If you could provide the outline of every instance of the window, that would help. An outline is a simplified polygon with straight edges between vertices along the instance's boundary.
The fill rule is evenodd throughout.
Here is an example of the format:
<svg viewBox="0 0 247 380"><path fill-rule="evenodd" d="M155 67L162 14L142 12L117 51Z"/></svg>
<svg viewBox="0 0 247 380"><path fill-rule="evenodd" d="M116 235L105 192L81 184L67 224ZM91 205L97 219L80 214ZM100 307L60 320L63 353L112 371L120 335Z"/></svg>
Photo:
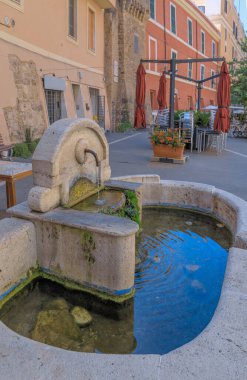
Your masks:
<svg viewBox="0 0 247 380"><path fill-rule="evenodd" d="M235 36L235 27L236 29L235 21L233 21L233 33Z"/></svg>
<svg viewBox="0 0 247 380"><path fill-rule="evenodd" d="M227 29L225 27L225 40L227 40Z"/></svg>
<svg viewBox="0 0 247 380"><path fill-rule="evenodd" d="M238 37L238 29L236 25L235 32L235 36L237 40Z"/></svg>
<svg viewBox="0 0 247 380"><path fill-rule="evenodd" d="M135 33L134 36L134 53L138 54L139 52L139 38L138 34Z"/></svg>
<svg viewBox="0 0 247 380"><path fill-rule="evenodd" d="M156 19L156 0L150 0L150 18L155 19Z"/></svg>
<svg viewBox="0 0 247 380"><path fill-rule="evenodd" d="M211 88L214 88L215 86L215 78L212 78L211 81ZM211 71L211 76L214 76L215 74L215 73L212 69Z"/></svg>
<svg viewBox="0 0 247 380"><path fill-rule="evenodd" d="M193 66L192 62L189 62L188 65L188 77L191 78L192 78L193 74Z"/></svg>
<svg viewBox="0 0 247 380"><path fill-rule="evenodd" d="M212 57L215 58L216 54L216 46L215 41L212 41Z"/></svg>
<svg viewBox="0 0 247 380"><path fill-rule="evenodd" d="M94 52L95 52L95 12L90 8L88 8L88 49Z"/></svg>
<svg viewBox="0 0 247 380"><path fill-rule="evenodd" d="M205 6L198 6L199 10L205 14L206 13L205 10Z"/></svg>
<svg viewBox="0 0 247 380"><path fill-rule="evenodd" d="M233 46L232 48L232 59L236 58L235 57L235 50Z"/></svg>
<svg viewBox="0 0 247 380"><path fill-rule="evenodd" d="M75 39L77 38L77 0L69 0L69 36Z"/></svg>
<svg viewBox="0 0 247 380"><path fill-rule="evenodd" d="M228 12L228 2L229 1L225 0L224 5L224 10L227 15Z"/></svg>
<svg viewBox="0 0 247 380"><path fill-rule="evenodd" d="M205 54L205 34L202 30L201 35L201 50L202 54Z"/></svg>
<svg viewBox="0 0 247 380"><path fill-rule="evenodd" d="M188 19L188 42L191 47L193 44L193 37L192 24L192 20Z"/></svg>
<svg viewBox="0 0 247 380"><path fill-rule="evenodd" d="M97 116L98 118L99 110L99 98L100 92L99 94L99 89L90 87L89 90L91 104L92 116L95 117Z"/></svg>
<svg viewBox="0 0 247 380"><path fill-rule="evenodd" d="M62 93L61 91L51 90L45 90L45 95L47 107L48 115L50 124L51 124L58 120L62 118L61 105L61 97Z"/></svg>
<svg viewBox="0 0 247 380"><path fill-rule="evenodd" d="M176 59L177 57L177 52L175 50L171 50L171 57L172 59Z"/></svg>
<svg viewBox="0 0 247 380"><path fill-rule="evenodd" d="M200 80L204 80L205 78L205 66L203 65L201 65L200 74Z"/></svg>
<svg viewBox="0 0 247 380"><path fill-rule="evenodd" d="M170 17L171 29L172 33L176 34L176 8L172 3L170 6Z"/></svg>
<svg viewBox="0 0 247 380"><path fill-rule="evenodd" d="M0 3L1 1L5 3L11 7L19 10L24 10L24 0L1 0ZM8 16L10 16L9 14Z"/></svg>

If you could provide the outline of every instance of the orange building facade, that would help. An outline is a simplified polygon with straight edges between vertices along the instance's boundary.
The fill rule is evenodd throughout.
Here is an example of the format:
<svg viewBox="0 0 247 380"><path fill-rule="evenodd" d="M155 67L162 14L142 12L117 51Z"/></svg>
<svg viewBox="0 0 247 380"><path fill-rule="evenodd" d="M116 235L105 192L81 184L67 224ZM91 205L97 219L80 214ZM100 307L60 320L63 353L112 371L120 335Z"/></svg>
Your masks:
<svg viewBox="0 0 247 380"><path fill-rule="evenodd" d="M168 60L172 58L183 59L196 59L218 57L220 36L219 32L206 16L189 0L150 0L150 18L147 24L146 35L146 50L147 54L146 59L151 59ZM197 108L197 84L180 78L176 78L175 93L175 110L189 110ZM152 110L158 109L157 96L160 76L163 70L169 71L169 65L149 63L145 63L145 67L147 74L146 78L148 103L150 101ZM208 78L217 73L219 66L215 61L210 62L187 64L179 64L177 67L177 74L199 80ZM217 85L217 80L215 79L204 83L201 95L201 108L211 105L216 105ZM167 76L167 105L169 108L169 91L170 89L169 76Z"/></svg>

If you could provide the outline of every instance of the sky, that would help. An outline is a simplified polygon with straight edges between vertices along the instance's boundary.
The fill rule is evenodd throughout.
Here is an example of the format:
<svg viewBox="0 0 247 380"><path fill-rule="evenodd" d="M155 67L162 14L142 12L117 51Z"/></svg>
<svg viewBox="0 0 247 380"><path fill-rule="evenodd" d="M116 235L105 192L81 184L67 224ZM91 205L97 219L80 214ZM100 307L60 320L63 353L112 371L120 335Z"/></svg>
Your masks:
<svg viewBox="0 0 247 380"><path fill-rule="evenodd" d="M244 25L246 31L247 29L247 0L234 0L235 2L236 7L240 15L240 17Z"/></svg>

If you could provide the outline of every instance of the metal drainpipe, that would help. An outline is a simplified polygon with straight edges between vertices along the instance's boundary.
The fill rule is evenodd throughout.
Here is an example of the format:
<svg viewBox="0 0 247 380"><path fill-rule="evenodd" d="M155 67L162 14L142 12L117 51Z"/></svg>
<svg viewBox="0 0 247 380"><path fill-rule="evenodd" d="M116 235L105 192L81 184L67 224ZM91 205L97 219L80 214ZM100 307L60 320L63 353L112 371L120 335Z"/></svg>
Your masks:
<svg viewBox="0 0 247 380"><path fill-rule="evenodd" d="M167 58L167 39L166 24L166 0L163 0L163 5L164 21L164 49L165 61ZM165 69L166 71L166 68Z"/></svg>

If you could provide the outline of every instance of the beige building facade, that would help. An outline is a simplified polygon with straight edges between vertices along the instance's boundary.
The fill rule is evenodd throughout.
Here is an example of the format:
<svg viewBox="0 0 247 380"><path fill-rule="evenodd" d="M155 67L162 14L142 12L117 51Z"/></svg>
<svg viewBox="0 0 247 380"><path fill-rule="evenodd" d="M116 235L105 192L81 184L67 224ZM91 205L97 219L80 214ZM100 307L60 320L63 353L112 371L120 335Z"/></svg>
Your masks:
<svg viewBox="0 0 247 380"><path fill-rule="evenodd" d="M241 48L241 41L244 39L245 35L244 27L240 19L240 17L234 4L234 0L192 0L199 8L202 12L206 14L220 32L221 37L220 46L220 55L226 58L227 62L231 62L233 59L240 60L245 56Z"/></svg>
<svg viewBox="0 0 247 380"><path fill-rule="evenodd" d="M40 137L46 128L55 121L62 118L87 117L98 121L101 127L107 129L110 125L110 120L106 95L104 65L104 10L115 6L115 0L47 0L37 1L29 0L0 0L0 131L5 143L24 141L27 133L31 133L32 139Z"/></svg>
<svg viewBox="0 0 247 380"><path fill-rule="evenodd" d="M106 35L105 44L105 75L108 101L110 110L111 128L113 131L118 130L120 126L126 123L134 125L136 85L136 72L141 58L146 58L146 25L149 14L149 1L145 0L116 0L116 5L115 9L109 9L105 11L105 31ZM146 105L149 112L147 113L151 115L151 110L147 100Z"/></svg>

